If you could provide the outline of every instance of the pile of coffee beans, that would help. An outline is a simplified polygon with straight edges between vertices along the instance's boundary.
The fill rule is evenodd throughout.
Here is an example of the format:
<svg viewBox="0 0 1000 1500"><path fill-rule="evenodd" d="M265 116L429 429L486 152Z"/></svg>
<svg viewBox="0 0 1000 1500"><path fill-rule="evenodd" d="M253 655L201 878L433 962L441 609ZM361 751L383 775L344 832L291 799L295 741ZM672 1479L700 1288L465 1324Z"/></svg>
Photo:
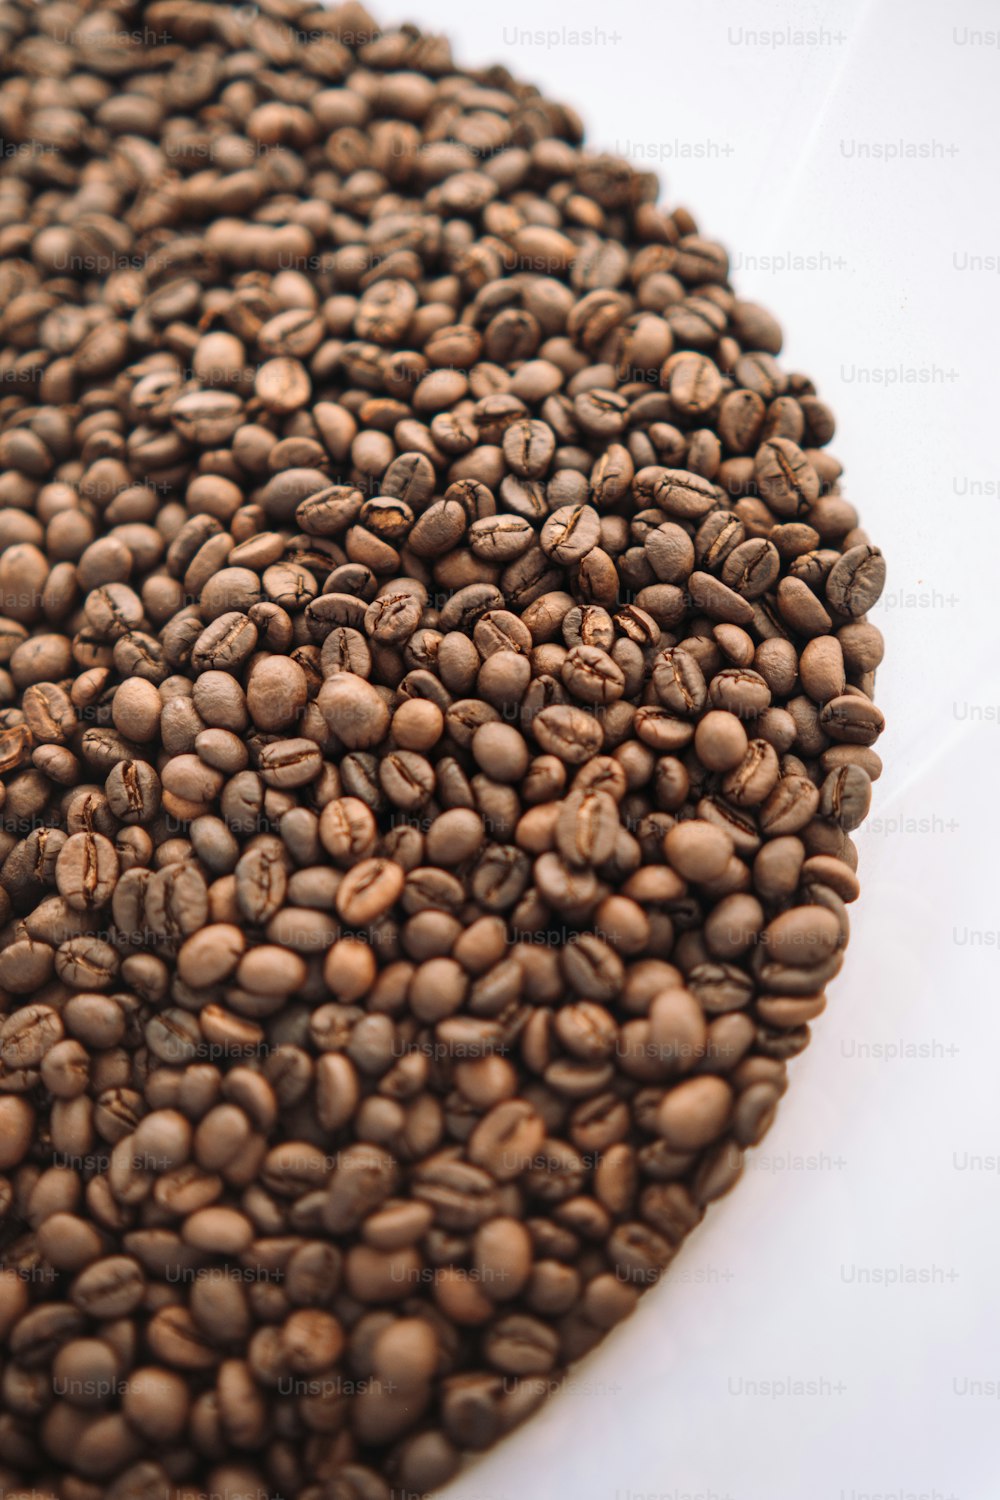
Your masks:
<svg viewBox="0 0 1000 1500"><path fill-rule="evenodd" d="M782 369L776 320L729 288L727 255L683 209L659 206L656 177L584 148L577 115L499 69L459 70L444 39L407 26L383 33L357 4L0 0L0 1493L37 1500L375 1500L433 1489L540 1405L566 1368L630 1312L763 1135L842 959L857 882L851 832L866 817L883 719L871 696L882 637L866 618L885 577L827 449L835 420L807 377Z"/></svg>

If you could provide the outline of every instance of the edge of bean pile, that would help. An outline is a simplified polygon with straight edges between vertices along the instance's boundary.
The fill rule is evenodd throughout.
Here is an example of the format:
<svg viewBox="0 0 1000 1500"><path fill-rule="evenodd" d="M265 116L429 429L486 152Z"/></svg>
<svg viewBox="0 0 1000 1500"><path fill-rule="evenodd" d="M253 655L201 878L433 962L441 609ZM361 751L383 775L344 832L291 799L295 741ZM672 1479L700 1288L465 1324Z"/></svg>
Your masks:
<svg viewBox="0 0 1000 1500"><path fill-rule="evenodd" d="M858 882L852 833L867 815L883 718L872 697L883 641L867 617L886 576L829 452L835 420L808 377L782 368L780 325L730 286L728 256L683 207L663 207L657 177L585 146L578 116L501 69L462 70L444 37L379 27L360 5L0 2L0 1493L18 1500L387 1500L436 1488L540 1406L567 1368L632 1311L763 1137L843 957Z"/></svg>

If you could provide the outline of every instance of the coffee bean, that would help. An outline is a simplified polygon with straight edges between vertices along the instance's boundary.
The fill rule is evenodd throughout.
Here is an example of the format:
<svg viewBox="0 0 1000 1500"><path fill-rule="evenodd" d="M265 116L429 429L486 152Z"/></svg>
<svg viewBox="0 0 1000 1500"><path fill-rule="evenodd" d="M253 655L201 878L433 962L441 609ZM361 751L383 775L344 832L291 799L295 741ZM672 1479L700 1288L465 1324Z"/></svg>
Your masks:
<svg viewBox="0 0 1000 1500"><path fill-rule="evenodd" d="M70 1288L70 1298L76 1306L90 1317L113 1318L125 1316L138 1306L143 1296L145 1284L138 1262L124 1256L110 1256L92 1264L77 1277Z"/></svg>
<svg viewBox="0 0 1000 1500"><path fill-rule="evenodd" d="M19 1095L0 1095L0 1124L3 1128L0 1132L0 1170L7 1171L19 1165L26 1155L32 1143L35 1121L35 1111L31 1104Z"/></svg>
<svg viewBox="0 0 1000 1500"><path fill-rule="evenodd" d="M807 512L819 495L819 481L815 471L798 445L786 437L772 437L762 445L755 456L755 476L760 493L777 515L794 519Z"/></svg>
<svg viewBox="0 0 1000 1500"><path fill-rule="evenodd" d="M819 805L819 791L811 780L805 776L792 774L782 776L764 802L758 815L758 821L762 832L772 838L798 832L810 822Z"/></svg>
<svg viewBox="0 0 1000 1500"><path fill-rule="evenodd" d="M695 572L690 575L688 587L692 603L712 620L747 628L754 622L753 611L746 597L707 572Z"/></svg>
<svg viewBox="0 0 1000 1500"><path fill-rule="evenodd" d="M765 595L777 579L780 571L781 559L775 546L764 537L743 542L730 552L723 563L721 576L723 583L745 598L752 599Z"/></svg>
<svg viewBox="0 0 1000 1500"><path fill-rule="evenodd" d="M619 830L618 811L613 799L605 792L597 790L575 792L565 799L558 813L554 828L556 846L564 861L578 868L587 868L602 864L613 853Z"/></svg>
<svg viewBox="0 0 1000 1500"><path fill-rule="evenodd" d="M599 750L603 741L603 734L599 722L584 711L567 705L555 705L542 709L532 721L532 733L542 750L571 765L579 765Z"/></svg>
<svg viewBox="0 0 1000 1500"><path fill-rule="evenodd" d="M405 872L393 861L375 858L363 860L349 871L338 888L336 900L338 914L349 926L366 926L389 910L402 892Z"/></svg>
<svg viewBox="0 0 1000 1500"><path fill-rule="evenodd" d="M696 659L688 652L680 648L668 648L659 655L653 668L652 679L653 686L661 702L672 712L681 716L693 716L698 714L704 705L707 691L704 677Z"/></svg>
<svg viewBox="0 0 1000 1500"><path fill-rule="evenodd" d="M519 781L526 771L529 760L528 748L522 736L513 726L490 722L480 725L472 735L470 747L476 762L487 775L498 781L507 782Z"/></svg>
<svg viewBox="0 0 1000 1500"><path fill-rule="evenodd" d="M694 743L699 759L709 770L717 772L731 771L740 764L746 754L748 742L746 732L740 720L734 713L721 710L713 709L704 714L696 727Z"/></svg>
<svg viewBox="0 0 1000 1500"><path fill-rule="evenodd" d="M308 691L305 674L299 664L281 657L272 657L259 662L250 672L247 683L247 707L255 725L266 732L275 733L288 728L299 719L307 701Z"/></svg>
<svg viewBox="0 0 1000 1500"><path fill-rule="evenodd" d="M109 839L98 833L74 833L64 844L56 861L55 878L58 891L72 909L83 912L97 909L107 904L113 894L119 871L119 862L114 846Z"/></svg>
<svg viewBox="0 0 1000 1500"><path fill-rule="evenodd" d="M819 726L830 738L844 744L870 746L876 741L884 726L884 718L877 706L862 695L849 694L832 698L824 706L819 715Z"/></svg>
<svg viewBox="0 0 1000 1500"><path fill-rule="evenodd" d="M0 1060L5 1068L12 1072L37 1066L41 1063L47 1052L63 1038L63 1026L59 1013L46 1006L36 1004L23 1006L5 1021L0 1029Z"/></svg>
<svg viewBox="0 0 1000 1500"><path fill-rule="evenodd" d="M541 545L546 554L563 565L580 562L598 543L600 532L600 519L597 511L588 505L574 507L568 506L557 509L546 521L542 529L540 539Z"/></svg>
<svg viewBox="0 0 1000 1500"><path fill-rule="evenodd" d="M667 1094L657 1114L657 1128L672 1149L687 1151L700 1149L717 1139L724 1129L731 1113L733 1098L730 1086L722 1079L710 1075L683 1081Z"/></svg>
<svg viewBox="0 0 1000 1500"><path fill-rule="evenodd" d="M318 703L331 729L349 749L367 748L381 742L388 729L391 715L376 691L369 683L349 672L340 672L326 680L320 692Z"/></svg>
<svg viewBox="0 0 1000 1500"><path fill-rule="evenodd" d="M732 840L724 830L698 818L678 824L668 832L664 840L664 852L671 865L685 878L697 881L711 880L721 875L733 853Z"/></svg>
<svg viewBox="0 0 1000 1500"><path fill-rule="evenodd" d="M831 819L846 831L851 831L861 825L867 815L871 800L871 780L860 766L848 764L831 770L825 779L819 793L818 804L821 815Z"/></svg>
<svg viewBox="0 0 1000 1500"><path fill-rule="evenodd" d="M237 611L228 611L215 619L203 630L195 634L190 644L189 653L191 665L199 672L213 671L238 672L253 651L257 643L257 629L248 616Z"/></svg>
<svg viewBox="0 0 1000 1500"><path fill-rule="evenodd" d="M822 964L837 950L841 942L840 929L833 914L821 907L806 905L784 913L774 919L765 930L763 937L771 955L779 962L809 968Z"/></svg>
<svg viewBox="0 0 1000 1500"><path fill-rule="evenodd" d="M262 779L267 786L281 789L300 788L312 782L321 774L323 765L321 753L315 741L304 737L297 737L272 742L261 748L258 759L258 767Z"/></svg>
<svg viewBox="0 0 1000 1500"><path fill-rule="evenodd" d="M625 674L619 664L605 651L594 645L576 645L570 650L563 665L561 675L563 683L571 695L587 703L604 704L614 702L623 695L626 685Z"/></svg>
<svg viewBox="0 0 1000 1500"><path fill-rule="evenodd" d="M749 742L747 751L742 761L727 773L721 784L723 793L729 802L736 807L754 807L765 801L777 783L780 772L778 757L772 745L765 739L754 739Z"/></svg>
<svg viewBox="0 0 1000 1500"><path fill-rule="evenodd" d="M864 544L847 550L835 562L826 579L826 599L839 614L855 618L868 612L878 600L884 587L886 572L885 561L879 550Z"/></svg>

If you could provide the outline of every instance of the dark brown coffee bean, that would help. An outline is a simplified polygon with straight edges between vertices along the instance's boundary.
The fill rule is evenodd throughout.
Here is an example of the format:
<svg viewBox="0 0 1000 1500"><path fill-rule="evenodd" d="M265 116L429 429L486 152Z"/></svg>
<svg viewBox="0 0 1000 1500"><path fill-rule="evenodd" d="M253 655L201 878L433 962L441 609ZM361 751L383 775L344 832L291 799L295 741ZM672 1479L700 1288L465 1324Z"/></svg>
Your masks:
<svg viewBox="0 0 1000 1500"><path fill-rule="evenodd" d="M71 836L62 847L56 862L55 878L58 891L72 909L79 911L89 911L105 906L113 894L119 871L118 857L110 840L98 833L76 833Z"/></svg>
<svg viewBox="0 0 1000 1500"><path fill-rule="evenodd" d="M267 786L282 789L292 789L305 786L314 781L321 774L323 763L321 753L315 741L301 736L272 742L261 749L258 759L258 768L262 779Z"/></svg>
<svg viewBox="0 0 1000 1500"><path fill-rule="evenodd" d="M704 677L696 659L688 652L680 648L668 648L657 657L652 674L652 684L662 704L673 713L686 717L697 715L705 704L707 691Z"/></svg>
<svg viewBox="0 0 1000 1500"><path fill-rule="evenodd" d="M869 746L875 742L884 727L884 717L876 705L866 698L852 693L829 700L819 714L819 724L823 732L832 739L845 744Z"/></svg>
<svg viewBox="0 0 1000 1500"><path fill-rule="evenodd" d="M619 829L618 810L612 798L605 792L598 790L573 792L561 805L554 828L555 842L561 856L569 864L581 868L602 864L613 853Z"/></svg>
<svg viewBox="0 0 1000 1500"><path fill-rule="evenodd" d="M860 826L867 815L871 800L871 780L860 766L847 764L830 771L820 788L818 804L821 815L831 819L847 832Z"/></svg>
<svg viewBox="0 0 1000 1500"><path fill-rule="evenodd" d="M772 543L763 537L743 542L731 551L723 564L721 575L723 583L745 598L757 598L766 593L776 581L780 571L780 556Z"/></svg>
<svg viewBox="0 0 1000 1500"><path fill-rule="evenodd" d="M657 1128L673 1149L687 1151L699 1149L717 1139L727 1125L732 1109L732 1091L725 1081L717 1077L706 1076L684 1081L668 1092L657 1114Z"/></svg>
<svg viewBox="0 0 1000 1500"><path fill-rule="evenodd" d="M819 496L819 481L815 471L797 444L786 437L774 437L767 440L757 451L755 458L755 476L760 493L777 516L795 519L806 513Z"/></svg>
<svg viewBox="0 0 1000 1500"><path fill-rule="evenodd" d="M826 579L826 599L839 614L855 618L868 612L878 600L884 587L886 572L885 561L878 549L862 544L844 552L833 565Z"/></svg>
<svg viewBox="0 0 1000 1500"><path fill-rule="evenodd" d="M579 765L599 751L603 741L603 734L599 722L581 709L559 704L542 709L532 721L532 732L542 750L571 765Z"/></svg>
<svg viewBox="0 0 1000 1500"><path fill-rule="evenodd" d="M317 701L331 729L349 749L368 748L383 739L388 729L390 716L385 704L371 684L347 672L340 672L325 681Z"/></svg>
<svg viewBox="0 0 1000 1500"><path fill-rule="evenodd" d="M366 926L389 910L403 890L404 870L392 861L381 859L362 860L350 870L338 887L336 899L338 913L349 926Z"/></svg>

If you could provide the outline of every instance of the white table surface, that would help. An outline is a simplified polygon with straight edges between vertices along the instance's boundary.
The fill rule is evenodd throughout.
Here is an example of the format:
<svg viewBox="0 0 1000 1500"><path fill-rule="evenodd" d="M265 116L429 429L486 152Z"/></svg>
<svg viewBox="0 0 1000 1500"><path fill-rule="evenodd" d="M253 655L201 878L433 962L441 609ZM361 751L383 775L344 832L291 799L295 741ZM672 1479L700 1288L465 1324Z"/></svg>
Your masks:
<svg viewBox="0 0 1000 1500"><path fill-rule="evenodd" d="M888 766L860 840L863 889L848 959L772 1130L735 1193L711 1209L661 1284L537 1418L444 1492L458 1500L994 1500L1000 1493L1000 1089L1000 896L997 789L1000 754L1000 392L998 382L1000 9L981 0L795 4L788 0L607 0L421 1L405 14L393 4L380 21L411 19L450 35L464 64L501 63L579 109L592 145L622 152L660 171L665 202L683 202L731 251L737 290L771 308L786 326L785 367L808 371L840 419L832 449L846 465L847 491L890 561L889 588L876 617L888 640L877 696L889 722L879 748Z"/></svg>

